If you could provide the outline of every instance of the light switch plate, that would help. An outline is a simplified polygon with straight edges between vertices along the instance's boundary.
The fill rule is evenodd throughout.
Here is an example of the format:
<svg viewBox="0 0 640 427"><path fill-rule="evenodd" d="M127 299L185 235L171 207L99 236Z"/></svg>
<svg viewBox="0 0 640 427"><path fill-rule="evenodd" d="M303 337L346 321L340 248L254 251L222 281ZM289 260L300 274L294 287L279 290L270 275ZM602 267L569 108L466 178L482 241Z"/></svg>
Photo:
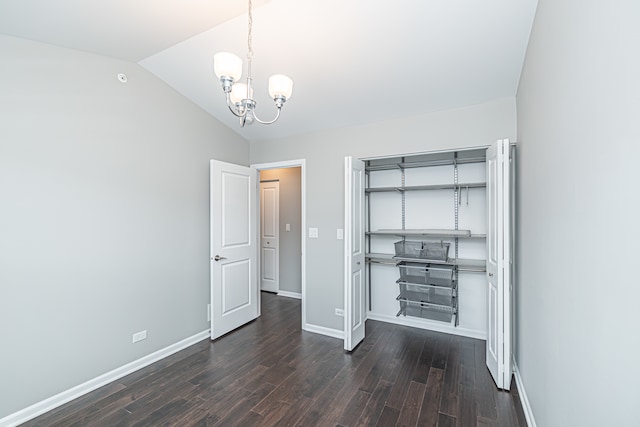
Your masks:
<svg viewBox="0 0 640 427"><path fill-rule="evenodd" d="M338 240L343 240L344 236L344 232L342 228L338 228L337 230L337 234L336 236Z"/></svg>
<svg viewBox="0 0 640 427"><path fill-rule="evenodd" d="M318 228L309 228L309 238L318 238Z"/></svg>
<svg viewBox="0 0 640 427"><path fill-rule="evenodd" d="M292 231L291 230L291 224L287 224L289 223L285 224L285 230L288 232Z"/></svg>

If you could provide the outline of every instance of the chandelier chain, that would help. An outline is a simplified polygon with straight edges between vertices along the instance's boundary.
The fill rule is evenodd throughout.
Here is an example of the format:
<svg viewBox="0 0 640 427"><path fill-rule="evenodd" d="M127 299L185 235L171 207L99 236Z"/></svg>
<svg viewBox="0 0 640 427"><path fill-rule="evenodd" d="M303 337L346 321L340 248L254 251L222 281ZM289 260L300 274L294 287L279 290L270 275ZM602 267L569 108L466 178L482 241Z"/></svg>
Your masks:
<svg viewBox="0 0 640 427"><path fill-rule="evenodd" d="M248 50L247 55L248 59L252 59L253 54L252 45L252 0L248 0L248 38L247 42L248 46Z"/></svg>

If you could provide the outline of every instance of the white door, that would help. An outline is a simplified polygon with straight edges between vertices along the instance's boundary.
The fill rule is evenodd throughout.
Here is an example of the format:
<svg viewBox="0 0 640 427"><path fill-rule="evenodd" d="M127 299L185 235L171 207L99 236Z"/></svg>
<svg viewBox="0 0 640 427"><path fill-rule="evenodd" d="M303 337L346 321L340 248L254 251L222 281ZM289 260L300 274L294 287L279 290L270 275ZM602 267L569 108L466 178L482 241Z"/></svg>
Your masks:
<svg viewBox="0 0 640 427"><path fill-rule="evenodd" d="M344 304L344 350L351 351L364 339L365 333L366 308L365 303L364 251L364 162L350 157L345 157L345 229L344 238L345 270L344 287L345 291Z"/></svg>
<svg viewBox="0 0 640 427"><path fill-rule="evenodd" d="M511 338L510 251L511 238L510 231L510 150L509 139L501 140L487 150L487 248L488 316L486 352L486 360L487 366L498 388L509 390L511 377Z"/></svg>
<svg viewBox="0 0 640 427"><path fill-rule="evenodd" d="M279 181L260 182L260 202L261 206L260 231L261 268L260 283L261 290L278 293L279 287Z"/></svg>
<svg viewBox="0 0 640 427"><path fill-rule="evenodd" d="M211 208L211 309L212 313L211 338L215 339L258 317L260 313L259 300L259 291L257 281L258 254L257 235L257 170L247 167L211 160Z"/></svg>

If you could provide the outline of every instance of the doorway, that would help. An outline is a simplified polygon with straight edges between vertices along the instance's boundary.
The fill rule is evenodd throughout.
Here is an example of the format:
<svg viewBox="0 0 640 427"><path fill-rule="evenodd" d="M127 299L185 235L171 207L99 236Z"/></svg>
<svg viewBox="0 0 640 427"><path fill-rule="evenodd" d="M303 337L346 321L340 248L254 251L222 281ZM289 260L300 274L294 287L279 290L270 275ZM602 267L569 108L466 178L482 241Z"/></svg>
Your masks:
<svg viewBox="0 0 640 427"><path fill-rule="evenodd" d="M280 296L300 299L302 308L302 330L306 329L305 300L305 232L306 227L305 196L305 159L252 165L258 171L260 184L260 236L259 279L262 290L273 292Z"/></svg>

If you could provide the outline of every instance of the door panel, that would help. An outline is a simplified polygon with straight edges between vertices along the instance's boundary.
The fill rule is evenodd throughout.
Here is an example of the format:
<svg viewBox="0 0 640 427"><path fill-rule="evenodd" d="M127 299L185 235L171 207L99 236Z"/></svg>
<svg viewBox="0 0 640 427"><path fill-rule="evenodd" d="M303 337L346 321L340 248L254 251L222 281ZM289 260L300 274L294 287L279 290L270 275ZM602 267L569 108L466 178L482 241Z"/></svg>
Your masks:
<svg viewBox="0 0 640 427"><path fill-rule="evenodd" d="M258 248L257 241L257 197L256 180L257 172L253 169L237 165L211 160L211 309L212 313L211 338L214 339L256 318L259 314L259 307L257 271Z"/></svg>
<svg viewBox="0 0 640 427"><path fill-rule="evenodd" d="M222 212L222 247L225 248L242 245L250 245L250 216L249 207L251 204L249 198L251 195L250 190L251 180L250 176L233 173L226 171L221 173L222 184L221 188L222 192L221 198L224 202Z"/></svg>
<svg viewBox="0 0 640 427"><path fill-rule="evenodd" d="M345 161L345 274L345 296L344 347L346 351L351 351L364 339L366 314L365 304L364 269L364 162L346 156Z"/></svg>
<svg viewBox="0 0 640 427"><path fill-rule="evenodd" d="M276 254L274 248L267 247L262 249L262 259L263 273L262 277L263 281L274 281L276 277L276 270L275 266L276 262ZM263 289L264 291L264 284Z"/></svg>
<svg viewBox="0 0 640 427"><path fill-rule="evenodd" d="M233 263L228 263L222 266L222 274L223 278L222 283L223 287L222 292L222 316L226 316L251 304L251 298L250 275L251 267L250 262L246 260Z"/></svg>
<svg viewBox="0 0 640 427"><path fill-rule="evenodd" d="M488 310L487 347L487 360L491 360L493 366L488 365L494 377L497 377L498 349L498 344L497 340L498 334L497 304L498 298L496 286L495 287L495 280L494 283L489 282Z"/></svg>
<svg viewBox="0 0 640 427"><path fill-rule="evenodd" d="M260 241L261 253L261 264L260 287L263 291L275 292L279 292L279 182L275 181L273 182L264 182L260 183L261 223L261 237Z"/></svg>
<svg viewBox="0 0 640 427"><path fill-rule="evenodd" d="M360 298L356 297L351 301L353 302L352 307L353 314L352 319L352 329L356 329L360 326L363 319L361 308ZM362 270L359 270L354 273L352 278L353 294L357 296L361 294L362 286Z"/></svg>

